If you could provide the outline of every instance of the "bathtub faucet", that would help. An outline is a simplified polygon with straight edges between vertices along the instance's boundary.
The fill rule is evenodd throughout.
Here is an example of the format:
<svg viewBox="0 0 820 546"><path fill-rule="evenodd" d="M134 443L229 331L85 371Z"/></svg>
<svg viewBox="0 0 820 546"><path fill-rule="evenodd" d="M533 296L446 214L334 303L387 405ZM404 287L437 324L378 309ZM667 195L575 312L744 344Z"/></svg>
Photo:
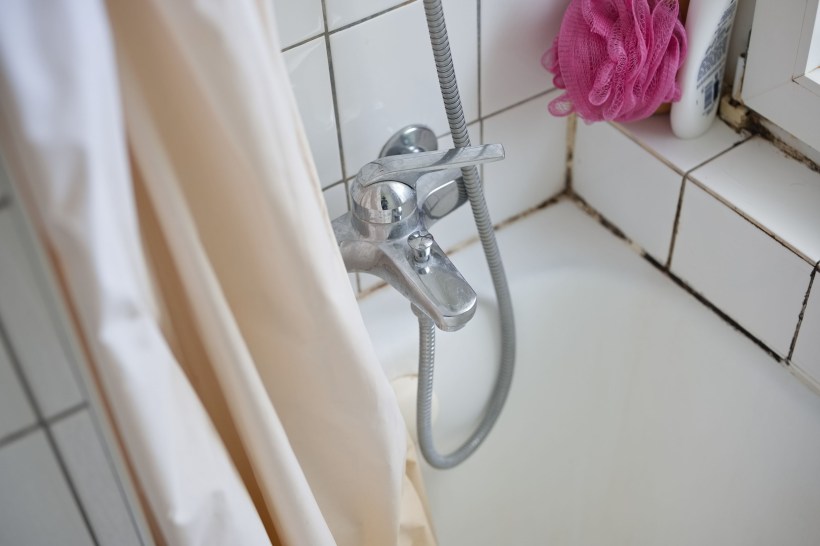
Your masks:
<svg viewBox="0 0 820 546"><path fill-rule="evenodd" d="M422 312L429 316L440 330L453 331L464 326L476 312L476 294L429 233L431 225L468 201L462 185L460 168L504 159L504 148L499 144L383 156L361 168L351 186L352 211L333 220L332 224L347 270L374 274L390 284L411 302L414 312Z"/></svg>

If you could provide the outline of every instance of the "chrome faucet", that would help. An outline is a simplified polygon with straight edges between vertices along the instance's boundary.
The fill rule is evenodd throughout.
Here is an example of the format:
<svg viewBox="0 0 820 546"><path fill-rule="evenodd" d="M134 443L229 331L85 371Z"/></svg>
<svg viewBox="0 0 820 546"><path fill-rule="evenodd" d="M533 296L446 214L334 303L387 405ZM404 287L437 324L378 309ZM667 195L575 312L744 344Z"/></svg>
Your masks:
<svg viewBox="0 0 820 546"><path fill-rule="evenodd" d="M440 330L454 331L464 326L475 314L477 295L428 232L433 224L466 202L467 198L461 186L460 168L504 159L504 150L500 143L442 151L427 151L382 157L362 167L353 181L351 189L352 211L333 220L332 224L347 270L375 274L390 284L411 302L414 312L422 312L429 316Z"/></svg>

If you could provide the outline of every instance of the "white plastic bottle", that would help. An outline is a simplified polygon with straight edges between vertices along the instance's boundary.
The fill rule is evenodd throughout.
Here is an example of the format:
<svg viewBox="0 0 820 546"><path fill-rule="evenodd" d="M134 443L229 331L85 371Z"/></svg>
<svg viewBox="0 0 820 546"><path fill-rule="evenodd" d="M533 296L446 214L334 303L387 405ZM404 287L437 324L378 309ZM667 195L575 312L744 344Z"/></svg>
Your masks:
<svg viewBox="0 0 820 546"><path fill-rule="evenodd" d="M680 138L694 138L706 132L714 120L718 108L730 37L738 0L690 0L685 26L687 37L687 57L678 74L677 80L682 92L680 101L672 104L670 118L673 133Z"/></svg>

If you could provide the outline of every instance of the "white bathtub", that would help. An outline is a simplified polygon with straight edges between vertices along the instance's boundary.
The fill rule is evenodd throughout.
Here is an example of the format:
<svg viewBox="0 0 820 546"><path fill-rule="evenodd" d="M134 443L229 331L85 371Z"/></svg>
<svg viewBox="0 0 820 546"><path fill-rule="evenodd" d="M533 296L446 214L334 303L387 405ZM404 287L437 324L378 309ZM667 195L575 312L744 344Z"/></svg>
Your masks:
<svg viewBox="0 0 820 546"><path fill-rule="evenodd" d="M597 546L625 545L820 546L820 399L762 350L661 274L631 249L568 202L561 202L515 223L498 234L514 298L518 332L517 370L507 406L489 438L470 460L450 471L423 469L440 546L556 545ZM473 245L451 257L483 299L476 317L463 331L440 335L435 382L441 410L434 429L440 449L453 448L470 432L489 393L497 365L498 335L493 312L493 295L479 247ZM365 320L389 377L416 372L417 327L408 305L391 290L382 289L361 302Z"/></svg>

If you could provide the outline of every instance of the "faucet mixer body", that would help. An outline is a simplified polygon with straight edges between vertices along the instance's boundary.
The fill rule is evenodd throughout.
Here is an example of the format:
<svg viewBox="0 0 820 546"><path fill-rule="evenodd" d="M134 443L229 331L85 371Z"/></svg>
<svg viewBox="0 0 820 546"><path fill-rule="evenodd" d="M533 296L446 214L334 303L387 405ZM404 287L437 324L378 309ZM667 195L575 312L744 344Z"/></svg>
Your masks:
<svg viewBox="0 0 820 546"><path fill-rule="evenodd" d="M429 227L467 201L464 192L460 187L460 168L503 159L504 150L500 143L441 151L427 151L382 157L361 168L350 189L353 210L333 220L332 224L347 270L370 273L380 277L396 289L411 302L414 312L422 312L430 317L441 331L454 331L464 326L474 316L477 300L476 294L429 233Z"/></svg>

